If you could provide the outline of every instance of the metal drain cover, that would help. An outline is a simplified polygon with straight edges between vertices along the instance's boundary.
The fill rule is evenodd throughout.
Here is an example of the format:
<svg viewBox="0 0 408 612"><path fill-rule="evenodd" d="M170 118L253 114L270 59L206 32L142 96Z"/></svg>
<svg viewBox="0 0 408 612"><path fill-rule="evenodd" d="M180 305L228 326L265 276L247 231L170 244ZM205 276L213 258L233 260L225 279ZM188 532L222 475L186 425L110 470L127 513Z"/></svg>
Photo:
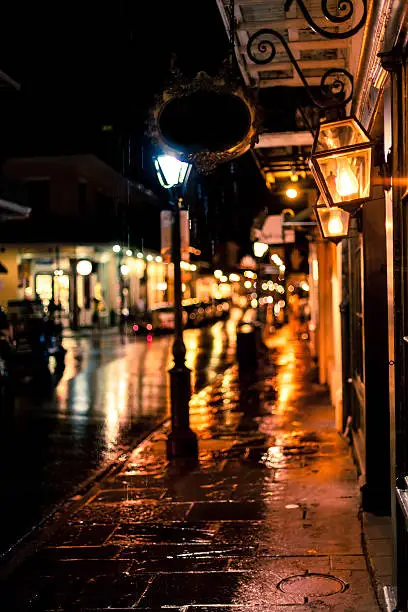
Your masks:
<svg viewBox="0 0 408 612"><path fill-rule="evenodd" d="M299 575L295 575L282 579L276 587L285 593L301 595L306 597L327 596L343 592L347 589L347 584L338 578L330 575L315 573L307 573Z"/></svg>

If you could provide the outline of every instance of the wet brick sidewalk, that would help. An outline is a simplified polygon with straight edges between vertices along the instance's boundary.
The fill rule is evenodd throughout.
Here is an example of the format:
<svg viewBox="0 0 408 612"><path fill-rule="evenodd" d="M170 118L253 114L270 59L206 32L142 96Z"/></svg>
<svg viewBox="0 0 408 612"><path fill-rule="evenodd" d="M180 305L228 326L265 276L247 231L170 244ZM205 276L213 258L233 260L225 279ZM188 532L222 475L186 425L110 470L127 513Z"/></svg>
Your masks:
<svg viewBox="0 0 408 612"><path fill-rule="evenodd" d="M235 365L191 400L192 426L199 435L200 457L196 464L182 463L168 464L165 454L166 426L157 431L135 449L119 473L101 483L96 491L45 544L14 573L3 596L4 610L156 610L213 612L334 610L340 612L372 612L378 610L362 552L357 481L349 447L333 428L333 414L326 392L313 381L313 366L306 343L294 326L287 326L268 339L268 356L256 382L240 381Z"/></svg>

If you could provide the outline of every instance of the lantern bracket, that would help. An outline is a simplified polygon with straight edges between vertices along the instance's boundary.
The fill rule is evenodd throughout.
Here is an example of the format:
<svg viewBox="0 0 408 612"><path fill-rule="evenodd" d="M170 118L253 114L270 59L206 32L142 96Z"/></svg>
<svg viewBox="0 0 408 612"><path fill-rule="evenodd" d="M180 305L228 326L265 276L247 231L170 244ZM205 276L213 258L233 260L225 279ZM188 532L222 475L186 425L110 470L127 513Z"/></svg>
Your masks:
<svg viewBox="0 0 408 612"><path fill-rule="evenodd" d="M383 189L388 192L391 188L392 166L392 146L385 155L384 148L384 144L383 140L380 140L375 143L374 152L374 166L377 166L379 169L379 173L383 182Z"/></svg>
<svg viewBox="0 0 408 612"><path fill-rule="evenodd" d="M269 28L261 28L249 37L247 44L247 53L250 60L259 65L267 64L273 60L276 54L276 48L272 38L277 38L284 48L291 62L314 105L323 110L345 107L352 98L353 94L353 77L348 71L342 68L333 68L326 71L321 78L320 87L323 96L319 99L315 97L305 77L286 40L279 31ZM357 24L346 31L340 32L329 31L322 28L315 22L305 5L303 0L286 0L284 7L285 12L289 11L295 1L310 28L317 34L327 39L334 40L342 40L350 38L360 31L365 24L367 17L367 0L362 0L362 14ZM331 24L338 25L344 24L352 19L354 14L354 0L339 0L337 4L337 14L331 13L328 8L328 0L321 0L321 9L324 16ZM345 94L347 85L349 86L349 93Z"/></svg>
<svg viewBox="0 0 408 612"><path fill-rule="evenodd" d="M315 96L289 46L282 34L278 31L270 28L262 28L249 37L247 45L247 53L250 60L257 64L263 65L268 63L273 60L276 54L276 47L271 37L277 38L279 42L284 48L290 60L308 94L309 97L315 106L323 110L334 108L342 108L352 99L354 86L354 82L353 77L350 72L342 68L331 68L326 71L321 78L320 87L323 96L319 99ZM346 93L347 84L349 88L348 96Z"/></svg>
<svg viewBox="0 0 408 612"><path fill-rule="evenodd" d="M355 35L365 24L367 17L367 0L362 0L363 12L359 22L352 28L344 32L330 32L318 26L312 18L305 5L303 0L286 0L284 8L285 12L288 12L294 1L297 4L310 28L316 33L327 39L334 40L338 40L347 39ZM354 7L353 0L340 0L337 4L337 11L342 14L335 15L328 10L328 0L321 0L321 9L324 16L328 21L334 24L343 24L352 19L354 12Z"/></svg>

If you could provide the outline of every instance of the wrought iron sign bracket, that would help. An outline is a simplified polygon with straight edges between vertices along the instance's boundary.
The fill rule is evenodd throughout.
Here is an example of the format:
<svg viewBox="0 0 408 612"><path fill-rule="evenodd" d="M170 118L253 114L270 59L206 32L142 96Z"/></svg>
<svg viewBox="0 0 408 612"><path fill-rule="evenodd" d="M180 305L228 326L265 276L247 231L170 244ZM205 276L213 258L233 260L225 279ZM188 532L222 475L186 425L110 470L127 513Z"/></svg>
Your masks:
<svg viewBox="0 0 408 612"><path fill-rule="evenodd" d="M295 1L297 4L310 28L316 33L327 39L336 40L346 39L355 35L365 24L367 16L367 0L362 0L363 9L363 13L358 23L352 28L344 32L331 32L320 27L315 23L302 0L286 0L284 8L287 13ZM335 25L343 24L350 20L354 13L354 7L353 0L338 0L337 7L339 14L335 15L328 10L328 0L321 0L321 9L324 16L327 20Z"/></svg>
<svg viewBox="0 0 408 612"><path fill-rule="evenodd" d="M270 63L276 56L275 38L283 46L298 76L306 90L310 99L315 106L323 110L342 108L352 99L354 83L352 75L346 70L342 68L332 68L326 71L321 78L320 86L321 92L321 97L316 97L308 83L284 36L277 30L269 28L261 28L249 37L247 45L247 53L250 60L256 64L263 65ZM330 32L318 26L313 20L302 0L287 0L285 4L285 11L288 11L295 1L298 5L307 23L314 32L324 37L332 40L349 38L356 34L364 25L367 17L367 0L362 0L363 6L363 14L358 23L352 28L344 32ZM323 14L329 22L336 24L342 24L351 19L354 13L353 0L339 0L338 7L339 15L333 15L327 8L328 0L321 0L321 7ZM349 92L345 91L348 86Z"/></svg>
<svg viewBox="0 0 408 612"><path fill-rule="evenodd" d="M254 63L262 65L268 63L273 60L276 54L276 48L274 43L270 38L271 36L277 38L284 48L288 56L311 100L314 105L323 110L333 108L337 108L345 106L352 98L353 92L353 77L347 70L340 68L332 68L326 71L321 79L320 86L322 93L322 98L318 99L313 93L301 69L288 44L280 32L276 30L268 28L263 28L254 33L249 39L247 45L247 50L248 56ZM348 82L351 89L349 94L345 96L346 83L338 77L343 76ZM254 53L255 47L262 57ZM329 82L330 77L334 77L333 81Z"/></svg>

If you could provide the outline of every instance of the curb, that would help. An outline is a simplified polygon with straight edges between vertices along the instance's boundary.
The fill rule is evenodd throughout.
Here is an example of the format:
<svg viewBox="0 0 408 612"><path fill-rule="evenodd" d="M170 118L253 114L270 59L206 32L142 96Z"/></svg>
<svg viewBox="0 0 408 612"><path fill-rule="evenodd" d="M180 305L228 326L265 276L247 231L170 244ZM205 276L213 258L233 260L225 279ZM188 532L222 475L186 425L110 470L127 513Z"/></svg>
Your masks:
<svg viewBox="0 0 408 612"><path fill-rule="evenodd" d="M369 549L368 537L365 522L364 511L360 508L359 516L361 527L361 544L371 585L373 591L378 605L382 612L387 612L388 609L384 598L381 584L377 579L375 568Z"/></svg>

